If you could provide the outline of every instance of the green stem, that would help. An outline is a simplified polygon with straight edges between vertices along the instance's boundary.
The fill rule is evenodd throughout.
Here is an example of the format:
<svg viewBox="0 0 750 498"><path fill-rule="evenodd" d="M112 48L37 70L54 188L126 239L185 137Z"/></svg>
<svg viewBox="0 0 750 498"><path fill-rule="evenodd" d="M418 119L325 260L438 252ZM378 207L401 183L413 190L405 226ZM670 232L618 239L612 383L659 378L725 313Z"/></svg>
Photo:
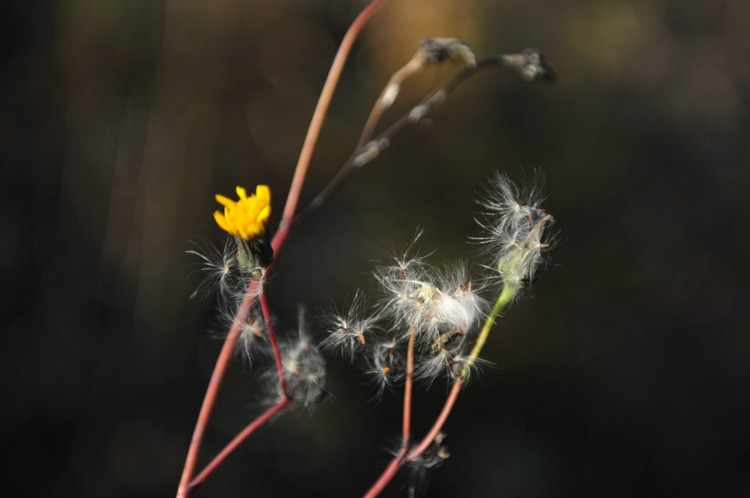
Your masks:
<svg viewBox="0 0 750 498"><path fill-rule="evenodd" d="M477 340L460 375L455 381L450 393L438 418L427 435L418 446L407 453L409 447L405 442L399 453L390 463L384 472L366 494L364 498L372 498L378 495L392 479L405 462L415 460L424 452L435 439L445 423L452 409L472 366L475 362L499 314L514 298L518 293L521 287L510 285L505 285L485 322Z"/></svg>
<svg viewBox="0 0 750 498"><path fill-rule="evenodd" d="M465 365L461 373L461 378L465 380L468 376L470 368L474 364L482 349L499 313L514 299L520 289L518 286L510 285L506 284L497 299L490 314L489 314Z"/></svg>

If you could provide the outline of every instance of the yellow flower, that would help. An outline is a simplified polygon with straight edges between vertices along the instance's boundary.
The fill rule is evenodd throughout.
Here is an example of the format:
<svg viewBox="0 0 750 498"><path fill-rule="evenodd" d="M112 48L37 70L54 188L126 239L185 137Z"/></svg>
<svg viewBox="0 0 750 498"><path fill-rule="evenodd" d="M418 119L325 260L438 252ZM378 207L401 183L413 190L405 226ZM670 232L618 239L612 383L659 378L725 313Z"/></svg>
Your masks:
<svg viewBox="0 0 750 498"><path fill-rule="evenodd" d="M269 187L265 185L257 185L255 194L248 197L245 189L239 186L235 189L240 200L234 201L221 195L216 195L216 200L224 206L224 214L216 210L214 217L218 225L224 230L233 235L241 237L245 240L257 238L265 233L265 224L269 217L271 209L270 204L271 197Z"/></svg>

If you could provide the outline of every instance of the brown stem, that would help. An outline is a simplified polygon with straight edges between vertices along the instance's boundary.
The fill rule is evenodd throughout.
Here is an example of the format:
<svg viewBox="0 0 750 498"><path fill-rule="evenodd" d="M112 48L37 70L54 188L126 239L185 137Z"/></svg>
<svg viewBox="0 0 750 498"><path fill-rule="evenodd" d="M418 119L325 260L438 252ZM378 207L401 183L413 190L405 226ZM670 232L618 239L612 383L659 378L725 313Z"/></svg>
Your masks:
<svg viewBox="0 0 750 498"><path fill-rule="evenodd" d="M255 419L228 444L201 472L198 476L189 483L187 491L191 491L205 480L226 458L231 453L248 437L257 429L268 421L275 415L288 405L289 399L286 395L282 395L282 398L272 407Z"/></svg>
<svg viewBox="0 0 750 498"><path fill-rule="evenodd" d="M188 498L190 491L189 484L195 469L198 454L204 433L214 405L225 372L240 334L243 324L256 297L259 281L253 280L250 284L240 305L233 323L221 349L208 385L191 440L177 493L177 498Z"/></svg>

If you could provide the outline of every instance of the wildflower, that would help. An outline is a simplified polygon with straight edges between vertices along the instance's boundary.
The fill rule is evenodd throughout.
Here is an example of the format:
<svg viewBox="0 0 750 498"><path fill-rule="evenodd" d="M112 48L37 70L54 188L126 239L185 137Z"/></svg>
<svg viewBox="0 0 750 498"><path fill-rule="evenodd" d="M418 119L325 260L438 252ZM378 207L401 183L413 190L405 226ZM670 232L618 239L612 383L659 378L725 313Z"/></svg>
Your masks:
<svg viewBox="0 0 750 498"><path fill-rule="evenodd" d="M224 230L233 235L238 236L245 240L255 239L265 234L265 226L270 214L270 188L265 185L257 185L255 194L248 197L245 188L237 186L236 190L239 200L235 201L221 195L216 194L216 200L224 206L224 214L216 210L214 217L218 225Z"/></svg>

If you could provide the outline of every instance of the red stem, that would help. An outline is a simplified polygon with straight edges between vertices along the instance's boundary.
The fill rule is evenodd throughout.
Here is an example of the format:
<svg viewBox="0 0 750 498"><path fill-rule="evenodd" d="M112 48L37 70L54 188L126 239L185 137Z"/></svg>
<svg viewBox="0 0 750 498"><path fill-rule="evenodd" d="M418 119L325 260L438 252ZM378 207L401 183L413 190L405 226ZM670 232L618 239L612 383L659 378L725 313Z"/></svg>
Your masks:
<svg viewBox="0 0 750 498"><path fill-rule="evenodd" d="M462 378L455 381L452 389L447 399L441 412L429 432L416 448L410 451L406 457L405 461L412 461L419 457L429 446L437 436L445 423L454 405L463 384Z"/></svg>
<svg viewBox="0 0 750 498"><path fill-rule="evenodd" d="M322 125L338 81L354 42L363 27L370 17L389 0L375 0L364 9L354 21L345 35L335 57L317 104L302 147L280 224L271 242L273 251L276 256L287 238L313 152L321 131ZM187 498L190 493L190 482L195 469L199 448L223 378L234 348L239 337L242 324L246 318L255 296L258 283L253 280L245 295L218 358L202 404L191 441L177 493L177 498ZM281 383L284 375L276 347L275 352ZM269 333L269 337L275 344L275 337Z"/></svg>
<svg viewBox="0 0 750 498"><path fill-rule="evenodd" d="M373 498L377 496L393 478L403 464L406 453L408 449L405 445L391 462L377 481L373 485L364 496L364 498Z"/></svg>
<svg viewBox="0 0 750 498"><path fill-rule="evenodd" d="M403 464L406 455L409 448L409 442L411 437L410 428L412 397L413 380L414 358L414 345L416 332L416 328L412 328L409 340L407 354L407 363L404 394L403 418L402 433L402 445L398 454L394 457L378 480L373 485L364 497L374 497L378 495L396 474Z"/></svg>
<svg viewBox="0 0 750 498"><path fill-rule="evenodd" d="M404 394L403 413L402 438L402 446L407 448L411 437L410 430L411 411L413 383L414 357L414 345L416 332L416 328L412 328L409 340L407 354L407 362L405 384Z"/></svg>
<svg viewBox="0 0 750 498"><path fill-rule="evenodd" d="M259 427L268 421L274 415L280 411L289 403L289 399L286 393L286 385L282 361L280 352L270 320L270 314L265 293L261 291L259 298L262 311L266 324L266 328L274 355L279 377L280 390L283 395L279 402L254 420L227 445L204 469L196 478L192 480L188 486L189 492L205 480L226 458L230 454L248 437Z"/></svg>
<svg viewBox="0 0 750 498"><path fill-rule="evenodd" d="M263 315L270 342L273 350L277 368L281 393L286 397L286 384L281 354L274 334L271 322L271 317L264 291L260 293L260 302Z"/></svg>
<svg viewBox="0 0 750 498"><path fill-rule="evenodd" d="M209 419L225 372L240 334L243 324L255 299L257 293L258 281L252 280L239 307L233 323L221 349L205 394L204 398L194 430L177 493L177 498L187 498L190 492L189 483L194 472L201 443Z"/></svg>
<svg viewBox="0 0 750 498"><path fill-rule="evenodd" d="M286 407L289 402L288 396L283 395L280 401L254 420L227 445L201 472L198 476L189 483L189 491L191 491L205 480L226 458L231 453L248 437L257 429L272 418L276 414Z"/></svg>
<svg viewBox="0 0 750 498"><path fill-rule="evenodd" d="M299 157L280 224L271 242L274 253L278 252L288 235L312 156L321 131L323 122L342 71L355 40L366 23L379 8L390 0L373 0L358 16L353 22L343 38L330 69L317 103Z"/></svg>

